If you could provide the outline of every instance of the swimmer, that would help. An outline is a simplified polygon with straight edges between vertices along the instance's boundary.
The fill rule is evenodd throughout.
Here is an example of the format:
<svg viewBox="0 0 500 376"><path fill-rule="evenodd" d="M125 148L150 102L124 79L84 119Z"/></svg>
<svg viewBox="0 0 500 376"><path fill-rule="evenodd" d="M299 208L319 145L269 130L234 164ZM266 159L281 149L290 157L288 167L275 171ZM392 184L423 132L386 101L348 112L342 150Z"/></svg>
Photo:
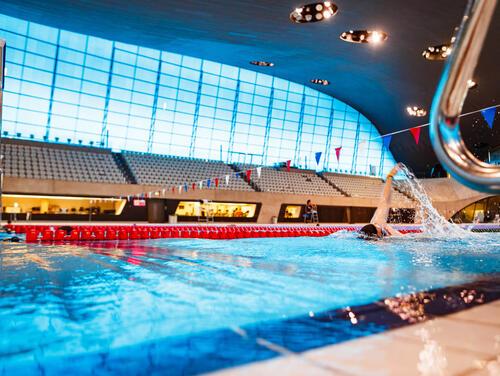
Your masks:
<svg viewBox="0 0 500 376"><path fill-rule="evenodd" d="M359 232L359 237L365 240L377 240L382 239L387 236L401 236L402 234L387 224L387 220L391 204L392 188L392 183L394 175L401 169L401 164L398 163L389 173L386 178L386 182L384 187L382 196L380 200L377 208L369 224L362 227Z"/></svg>

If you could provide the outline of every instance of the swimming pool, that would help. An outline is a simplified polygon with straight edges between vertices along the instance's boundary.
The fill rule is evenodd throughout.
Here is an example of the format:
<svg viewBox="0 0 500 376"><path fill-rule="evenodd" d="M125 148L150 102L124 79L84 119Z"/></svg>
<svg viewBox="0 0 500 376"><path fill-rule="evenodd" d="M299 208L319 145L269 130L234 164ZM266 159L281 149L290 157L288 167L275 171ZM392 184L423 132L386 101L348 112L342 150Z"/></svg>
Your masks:
<svg viewBox="0 0 500 376"><path fill-rule="evenodd" d="M0 374L122 373L143 374L157 373L180 374L196 374L278 356L282 349L300 351L390 329L392 324L379 320L366 321L361 315L348 314L347 320L337 321L338 312L355 312L357 307L366 307L385 298L471 283L478 280L493 281L490 285L497 286L500 263L500 238L497 233L470 234L466 239L439 239L418 235L378 242L359 241L352 233L341 232L325 238L268 238L231 240L181 239L165 239L119 242L97 242L87 246L75 245L0 244ZM497 299L497 291L488 298Z"/></svg>

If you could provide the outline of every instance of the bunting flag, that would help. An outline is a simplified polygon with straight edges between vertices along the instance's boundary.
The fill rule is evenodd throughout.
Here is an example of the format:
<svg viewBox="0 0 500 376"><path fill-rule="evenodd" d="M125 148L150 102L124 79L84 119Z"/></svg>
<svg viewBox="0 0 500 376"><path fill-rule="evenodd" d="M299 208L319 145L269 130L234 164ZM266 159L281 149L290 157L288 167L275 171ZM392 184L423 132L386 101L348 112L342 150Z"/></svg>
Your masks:
<svg viewBox="0 0 500 376"><path fill-rule="evenodd" d="M210 188L211 182L211 180L209 179L207 179L207 187Z"/></svg>
<svg viewBox="0 0 500 376"><path fill-rule="evenodd" d="M252 169L251 171L250 169L246 171L246 175L247 181L250 181Z"/></svg>
<svg viewBox="0 0 500 376"><path fill-rule="evenodd" d="M239 178L241 176L240 173L241 172L237 172L236 174L235 172L235 178Z"/></svg>
<svg viewBox="0 0 500 376"><path fill-rule="evenodd" d="M261 176L262 167L257 167L256 170L258 178L262 177Z"/></svg>
<svg viewBox="0 0 500 376"><path fill-rule="evenodd" d="M410 131L414 139L416 144L418 145L419 143L420 134L421 130L421 127L413 127L415 128L411 128Z"/></svg>
<svg viewBox="0 0 500 376"><path fill-rule="evenodd" d="M162 190L162 195L165 195L166 190L164 187Z"/></svg>
<svg viewBox="0 0 500 376"><path fill-rule="evenodd" d="M199 189L201 190L203 187L203 181L201 181L197 184L199 184Z"/></svg>
<svg viewBox="0 0 500 376"><path fill-rule="evenodd" d="M335 149L336 156L338 163L340 158L340 153L342 149L342 147L338 147L336 148Z"/></svg>
<svg viewBox="0 0 500 376"><path fill-rule="evenodd" d="M229 184L229 180L230 176L228 175L226 175L225 178L225 184L228 185Z"/></svg>
<svg viewBox="0 0 500 376"><path fill-rule="evenodd" d="M288 172L290 172L291 160L287 160L286 163L286 167Z"/></svg>
<svg viewBox="0 0 500 376"><path fill-rule="evenodd" d="M215 178L215 187L218 187L219 185L219 178Z"/></svg>
<svg viewBox="0 0 500 376"><path fill-rule="evenodd" d="M182 185L179 185L178 190L179 195L181 192L182 194Z"/></svg>
<svg viewBox="0 0 500 376"><path fill-rule="evenodd" d="M319 165L320 160L322 155L322 152L316 152L315 155L315 157L317 165Z"/></svg>
<svg viewBox="0 0 500 376"><path fill-rule="evenodd" d="M172 193L175 193L175 187L172 187L171 189Z"/></svg>
<svg viewBox="0 0 500 376"><path fill-rule="evenodd" d="M188 190L188 184L186 183L185 182L184 187L185 192L189 191Z"/></svg>
<svg viewBox="0 0 500 376"><path fill-rule="evenodd" d="M192 190L194 191L196 187L196 183L192 183Z"/></svg>
<svg viewBox="0 0 500 376"><path fill-rule="evenodd" d="M490 129L493 129L493 124L495 116L496 110L496 107L488 108L480 111L483 117L487 123Z"/></svg>
<svg viewBox="0 0 500 376"><path fill-rule="evenodd" d="M392 139L392 135L386 135L388 136L383 136L383 147L386 147L384 148L389 149L390 144Z"/></svg>

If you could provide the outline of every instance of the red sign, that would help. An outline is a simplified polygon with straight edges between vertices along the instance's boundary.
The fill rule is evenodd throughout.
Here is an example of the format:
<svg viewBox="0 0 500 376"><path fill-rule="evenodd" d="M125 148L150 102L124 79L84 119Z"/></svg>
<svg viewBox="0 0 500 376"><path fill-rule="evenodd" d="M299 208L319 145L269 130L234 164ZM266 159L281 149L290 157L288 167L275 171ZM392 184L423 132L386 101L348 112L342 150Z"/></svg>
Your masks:
<svg viewBox="0 0 500 376"><path fill-rule="evenodd" d="M134 199L133 202L133 206L139 207L143 207L146 206L146 200L142 199Z"/></svg>

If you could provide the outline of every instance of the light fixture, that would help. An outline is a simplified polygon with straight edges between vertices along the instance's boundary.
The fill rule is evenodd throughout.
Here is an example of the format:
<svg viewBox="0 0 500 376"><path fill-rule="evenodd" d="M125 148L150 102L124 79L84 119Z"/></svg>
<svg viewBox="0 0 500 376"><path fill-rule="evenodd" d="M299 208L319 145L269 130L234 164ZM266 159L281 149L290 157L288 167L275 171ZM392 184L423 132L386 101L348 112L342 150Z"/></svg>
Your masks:
<svg viewBox="0 0 500 376"><path fill-rule="evenodd" d="M340 35L340 39L347 42L354 43L367 43L378 44L384 42L388 38L388 34L382 31L378 30L348 30L350 31L344 32Z"/></svg>
<svg viewBox="0 0 500 376"><path fill-rule="evenodd" d="M423 51L422 56L426 59L432 61L442 61L446 59L451 53L452 49L450 44L444 44L442 45L431 46L427 48L427 49Z"/></svg>
<svg viewBox="0 0 500 376"><path fill-rule="evenodd" d="M469 90L471 90L476 89L478 85L477 82L472 79L469 79L467 82L467 86Z"/></svg>
<svg viewBox="0 0 500 376"><path fill-rule="evenodd" d="M329 81L325 79L311 79L310 82L314 84L326 86L329 85Z"/></svg>
<svg viewBox="0 0 500 376"><path fill-rule="evenodd" d="M265 61L250 61L250 64L258 66L269 67L273 67L274 65L274 63Z"/></svg>
<svg viewBox="0 0 500 376"><path fill-rule="evenodd" d="M406 109L408 114L411 116L418 117L423 117L427 115L427 111L424 109L420 107L414 106L408 106Z"/></svg>
<svg viewBox="0 0 500 376"><path fill-rule="evenodd" d="M317 22L325 20L330 18L338 12L338 6L330 1L321 2L304 5L293 10L290 14L290 21L297 23L304 23Z"/></svg>

